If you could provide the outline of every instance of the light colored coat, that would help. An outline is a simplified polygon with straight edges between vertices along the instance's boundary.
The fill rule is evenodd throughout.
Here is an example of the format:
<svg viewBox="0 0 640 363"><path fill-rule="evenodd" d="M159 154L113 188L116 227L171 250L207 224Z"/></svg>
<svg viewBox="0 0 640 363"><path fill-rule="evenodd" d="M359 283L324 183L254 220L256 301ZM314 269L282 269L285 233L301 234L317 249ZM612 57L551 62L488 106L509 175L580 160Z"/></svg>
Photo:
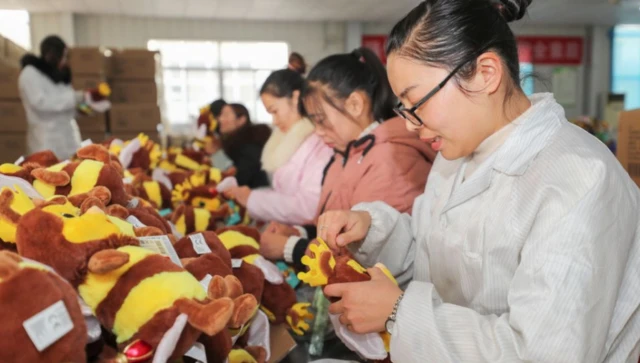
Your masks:
<svg viewBox="0 0 640 363"><path fill-rule="evenodd" d="M265 146L263 152L262 163L263 169L272 176L272 188L254 190L250 195L248 202L247 209L253 218L263 221L275 221L287 224L305 224L310 222L314 219L320 196L323 171L333 152L318 136L313 133L314 129L310 121L304 119L296 123L286 134L276 129Z"/></svg>
<svg viewBox="0 0 640 363"><path fill-rule="evenodd" d="M76 107L82 96L74 91L70 85L60 83L56 84L32 65L27 65L22 71L19 78L19 87L28 122L27 141L28 154L44 150L51 150L61 160L70 159L80 146L81 140L80 131L74 118L76 113Z"/></svg>
<svg viewBox="0 0 640 363"><path fill-rule="evenodd" d="M415 362L621 362L636 363L640 349L640 220L638 188L604 144L565 120L563 108L548 93L532 96L533 106L515 121L516 127L503 144L462 184L461 179L468 159L449 161L439 156L430 174L426 190L414 204L413 218L381 203L361 204L353 209L369 211L374 219L367 238L360 246L352 245L357 257L367 266L381 260L405 284L410 280L392 332L391 357L393 361L406 363Z"/></svg>

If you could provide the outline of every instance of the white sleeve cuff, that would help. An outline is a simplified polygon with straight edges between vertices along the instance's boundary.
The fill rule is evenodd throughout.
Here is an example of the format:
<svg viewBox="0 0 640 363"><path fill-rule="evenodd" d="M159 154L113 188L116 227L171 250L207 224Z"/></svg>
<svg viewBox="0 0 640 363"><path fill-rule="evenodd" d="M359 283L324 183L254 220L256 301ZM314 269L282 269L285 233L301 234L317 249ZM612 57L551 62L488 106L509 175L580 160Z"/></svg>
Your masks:
<svg viewBox="0 0 640 363"><path fill-rule="evenodd" d="M300 233L300 237L304 239L309 239L308 234L305 228L301 226L295 225L292 227L294 228Z"/></svg>
<svg viewBox="0 0 640 363"><path fill-rule="evenodd" d="M289 237L285 245L284 250L284 260L288 263L293 263L293 252L296 245L301 239L300 237L296 236L293 236Z"/></svg>

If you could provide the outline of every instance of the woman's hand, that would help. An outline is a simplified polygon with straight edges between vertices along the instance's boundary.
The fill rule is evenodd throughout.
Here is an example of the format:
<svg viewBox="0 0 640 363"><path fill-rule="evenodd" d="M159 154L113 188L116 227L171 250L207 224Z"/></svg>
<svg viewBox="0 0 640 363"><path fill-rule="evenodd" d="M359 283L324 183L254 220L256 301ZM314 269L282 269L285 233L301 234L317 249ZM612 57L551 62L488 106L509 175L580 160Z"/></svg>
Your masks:
<svg viewBox="0 0 640 363"><path fill-rule="evenodd" d="M317 228L317 236L325 241L331 249L335 250L350 243L363 240L366 236L371 225L371 215L367 212L355 211L332 211L326 213L319 217Z"/></svg>
<svg viewBox="0 0 640 363"><path fill-rule="evenodd" d="M338 320L350 330L359 334L385 332L385 324L395 304L402 292L400 288L377 267L367 269L371 277L370 281L354 283L348 283L328 285L324 290L326 296L341 298L338 302L329 305L329 313L340 316Z"/></svg>
<svg viewBox="0 0 640 363"><path fill-rule="evenodd" d="M266 258L272 260L280 260L284 259L284 249L286 244L288 240L288 237L281 235L273 233L268 232L264 232L261 236L260 245L260 254Z"/></svg>
<svg viewBox="0 0 640 363"><path fill-rule="evenodd" d="M273 233L287 237L296 236L300 236L300 232L295 228L291 226L276 222L272 221L268 225L265 230L265 232Z"/></svg>
<svg viewBox="0 0 640 363"><path fill-rule="evenodd" d="M226 197L234 200L238 203L244 207L246 207L251 193L251 189L245 186L240 187L236 187L230 188L223 193Z"/></svg>

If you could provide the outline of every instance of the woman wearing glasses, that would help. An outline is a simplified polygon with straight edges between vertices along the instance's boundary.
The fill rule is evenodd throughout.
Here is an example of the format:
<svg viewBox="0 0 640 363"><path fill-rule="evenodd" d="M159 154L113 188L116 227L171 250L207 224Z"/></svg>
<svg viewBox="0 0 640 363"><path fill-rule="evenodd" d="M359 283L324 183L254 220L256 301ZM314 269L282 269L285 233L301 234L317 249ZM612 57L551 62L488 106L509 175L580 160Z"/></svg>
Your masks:
<svg viewBox="0 0 640 363"><path fill-rule="evenodd" d="M324 170L323 182L317 216L326 211L348 209L361 202L381 200L400 212L410 212L415 198L422 193L435 153L424 143L420 141L416 133L407 130L402 119L396 116L393 110L396 101L388 81L385 68L375 54L363 47L351 53L332 55L319 62L311 71L301 94L302 116L311 120L315 125L315 133L336 152ZM298 229L273 223L262 236L261 247L263 255L272 259L284 259L298 267L310 240L314 237L314 228Z"/></svg>
<svg viewBox="0 0 640 363"><path fill-rule="evenodd" d="M373 278L369 282L328 286L324 293L341 299L328 309L355 333L387 331L391 334L391 360L400 362L637 362L640 347L640 292L639 192L629 176L603 144L566 120L563 109L550 94L538 94L527 99L519 85L519 65L515 37L506 22L522 18L531 0L428 0L421 3L393 28L387 48L390 84L402 103L397 110L424 141L440 152L432 170L424 194L417 199L411 217L380 202L355 205L351 212L329 212L319 218L318 232L334 249L346 245L364 265L373 266L379 261L389 268L405 288L403 292L375 267L369 270Z"/></svg>

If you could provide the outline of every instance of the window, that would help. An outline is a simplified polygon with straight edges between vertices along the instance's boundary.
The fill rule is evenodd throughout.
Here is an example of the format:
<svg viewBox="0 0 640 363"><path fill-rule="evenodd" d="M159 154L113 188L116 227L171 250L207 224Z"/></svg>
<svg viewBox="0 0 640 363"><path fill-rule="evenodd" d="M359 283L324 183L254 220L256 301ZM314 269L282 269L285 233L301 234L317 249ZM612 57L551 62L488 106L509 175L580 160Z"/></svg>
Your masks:
<svg viewBox="0 0 640 363"><path fill-rule="evenodd" d="M640 26L634 25L623 25L614 28L613 37L612 66L612 92L615 93L625 94L625 109L632 109L640 108Z"/></svg>
<svg viewBox="0 0 640 363"><path fill-rule="evenodd" d="M25 10L0 10L0 35L4 36L23 48L29 50L31 49L31 40L29 18L29 13Z"/></svg>
<svg viewBox="0 0 640 363"><path fill-rule="evenodd" d="M173 124L184 124L192 122L196 119L200 108L218 98L222 98L231 103L242 103L247 107L254 122L270 122L271 118L262 105L258 93L261 86L271 72L286 67L288 58L288 45L283 42L236 42L151 40L148 44L149 50L157 50L161 52L164 77L164 89L167 118Z"/></svg>

